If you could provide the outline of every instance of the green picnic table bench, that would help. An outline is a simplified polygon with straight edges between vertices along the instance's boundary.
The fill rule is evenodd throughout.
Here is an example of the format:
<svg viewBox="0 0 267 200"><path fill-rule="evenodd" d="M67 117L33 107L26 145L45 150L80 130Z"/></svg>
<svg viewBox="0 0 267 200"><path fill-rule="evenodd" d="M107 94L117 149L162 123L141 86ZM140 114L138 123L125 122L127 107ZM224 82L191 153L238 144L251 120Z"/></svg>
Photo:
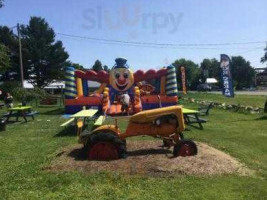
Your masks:
<svg viewBox="0 0 267 200"><path fill-rule="evenodd" d="M9 113L3 115L3 117L4 117L8 118L6 119L7 123L11 117L16 117L16 121L18 121L19 117L23 117L26 123L28 121L27 118L27 117L31 117L34 121L34 116L39 112L35 111L30 110L33 108L30 106L19 106L17 107L10 108L8 109Z"/></svg>
<svg viewBox="0 0 267 200"><path fill-rule="evenodd" d="M73 122L77 123L77 119L83 119L84 122L94 117L94 115L99 111L96 109L90 109L86 110L82 110L70 116L70 119L62 124L61 123L61 127L65 127L72 123Z"/></svg>
<svg viewBox="0 0 267 200"><path fill-rule="evenodd" d="M72 118L60 125L61 127L65 127L69 125L70 124L75 121L75 118Z"/></svg>
<svg viewBox="0 0 267 200"><path fill-rule="evenodd" d="M104 115L100 115L97 119L94 124L94 126L101 126L105 120L105 116Z"/></svg>
<svg viewBox="0 0 267 200"><path fill-rule="evenodd" d="M190 125L196 123L198 124L200 129L203 129L202 123L205 123L209 120L205 119L199 117L200 113L200 111L191 109L183 108L182 109L184 117L185 123Z"/></svg>

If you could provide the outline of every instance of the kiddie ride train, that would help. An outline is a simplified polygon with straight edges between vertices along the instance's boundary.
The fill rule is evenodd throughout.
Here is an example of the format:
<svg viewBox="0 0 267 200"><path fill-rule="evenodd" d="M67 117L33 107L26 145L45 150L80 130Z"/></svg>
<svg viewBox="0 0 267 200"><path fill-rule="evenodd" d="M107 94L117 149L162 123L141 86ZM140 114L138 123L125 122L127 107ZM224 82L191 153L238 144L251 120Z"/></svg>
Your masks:
<svg viewBox="0 0 267 200"><path fill-rule="evenodd" d="M185 128L182 110L182 106L177 106L177 85L175 68L172 66L158 70L149 70L146 72L139 70L133 73L126 64L127 60L122 58L116 58L116 63L109 73L103 71L97 72L90 70L85 72L68 68L66 74L65 99L65 107L66 113L75 113L85 108L98 108L98 111L105 116L113 116L115 120L115 125L101 125L90 131L82 131L83 127L83 120L77 120L79 142L84 145L87 156L89 160L111 160L121 158L127 157L126 146L126 138L128 137L144 135L156 137L163 139L165 146L174 146L173 153L174 156L189 156L197 154L197 148L195 143L190 140L185 140L182 133ZM124 133L121 132L117 124L118 115L123 115L120 101L118 100L119 96L126 93L130 96L130 100L129 113L133 116L128 116L128 125ZM102 85L95 91L90 93L88 87L88 81L98 81Z"/></svg>

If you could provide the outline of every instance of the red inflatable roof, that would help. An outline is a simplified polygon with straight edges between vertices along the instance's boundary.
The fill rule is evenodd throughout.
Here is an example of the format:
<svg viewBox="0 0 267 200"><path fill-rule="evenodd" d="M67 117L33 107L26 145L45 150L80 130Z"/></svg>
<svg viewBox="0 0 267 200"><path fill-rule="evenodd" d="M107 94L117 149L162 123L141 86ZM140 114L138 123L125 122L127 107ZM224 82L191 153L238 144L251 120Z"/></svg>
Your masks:
<svg viewBox="0 0 267 200"><path fill-rule="evenodd" d="M151 69L146 72L142 71L144 70L139 70L134 73L134 81L137 82L148 80L161 77L166 75L167 73L167 69L163 68L164 69L161 69L157 71L153 69Z"/></svg>
<svg viewBox="0 0 267 200"><path fill-rule="evenodd" d="M85 72L80 70L76 70L75 72L75 76L80 78L92 81L96 81L100 83L109 83L109 75L106 71L102 70L103 71L96 72L92 70L89 70ZM143 70L139 70L134 73L134 82L137 82L149 80L156 78L159 78L166 75L167 73L167 69L165 68L158 70L151 69L145 72Z"/></svg>
<svg viewBox="0 0 267 200"><path fill-rule="evenodd" d="M93 70L89 70L85 72L84 71L76 70L75 72L75 76L80 78L92 81L96 81L100 83L107 83L108 85L109 81L109 75L106 71L102 70L98 72L96 72Z"/></svg>

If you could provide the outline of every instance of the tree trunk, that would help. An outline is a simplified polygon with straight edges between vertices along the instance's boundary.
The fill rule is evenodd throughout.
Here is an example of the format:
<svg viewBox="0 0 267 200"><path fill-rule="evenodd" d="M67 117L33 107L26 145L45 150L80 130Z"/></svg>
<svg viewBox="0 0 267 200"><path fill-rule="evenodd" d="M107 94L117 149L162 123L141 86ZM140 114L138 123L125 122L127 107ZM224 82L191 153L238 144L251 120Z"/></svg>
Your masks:
<svg viewBox="0 0 267 200"><path fill-rule="evenodd" d="M266 100L264 108L264 112L267 113L267 97Z"/></svg>

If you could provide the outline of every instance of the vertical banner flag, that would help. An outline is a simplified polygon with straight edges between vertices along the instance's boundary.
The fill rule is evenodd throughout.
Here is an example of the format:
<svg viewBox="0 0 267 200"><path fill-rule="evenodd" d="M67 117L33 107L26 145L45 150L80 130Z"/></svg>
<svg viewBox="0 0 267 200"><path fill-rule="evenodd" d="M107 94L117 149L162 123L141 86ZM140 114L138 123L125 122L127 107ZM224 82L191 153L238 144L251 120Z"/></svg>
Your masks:
<svg viewBox="0 0 267 200"><path fill-rule="evenodd" d="M183 94L186 95L187 94L186 90L187 92L186 83L186 78L185 71L185 67L181 66L180 71L181 69L181 74L182 88Z"/></svg>
<svg viewBox="0 0 267 200"><path fill-rule="evenodd" d="M222 93L227 97L234 97L233 85L232 74L231 76L230 60L229 56L225 55L226 54L221 54L221 61L220 65L221 69L221 78L223 86L223 88Z"/></svg>

